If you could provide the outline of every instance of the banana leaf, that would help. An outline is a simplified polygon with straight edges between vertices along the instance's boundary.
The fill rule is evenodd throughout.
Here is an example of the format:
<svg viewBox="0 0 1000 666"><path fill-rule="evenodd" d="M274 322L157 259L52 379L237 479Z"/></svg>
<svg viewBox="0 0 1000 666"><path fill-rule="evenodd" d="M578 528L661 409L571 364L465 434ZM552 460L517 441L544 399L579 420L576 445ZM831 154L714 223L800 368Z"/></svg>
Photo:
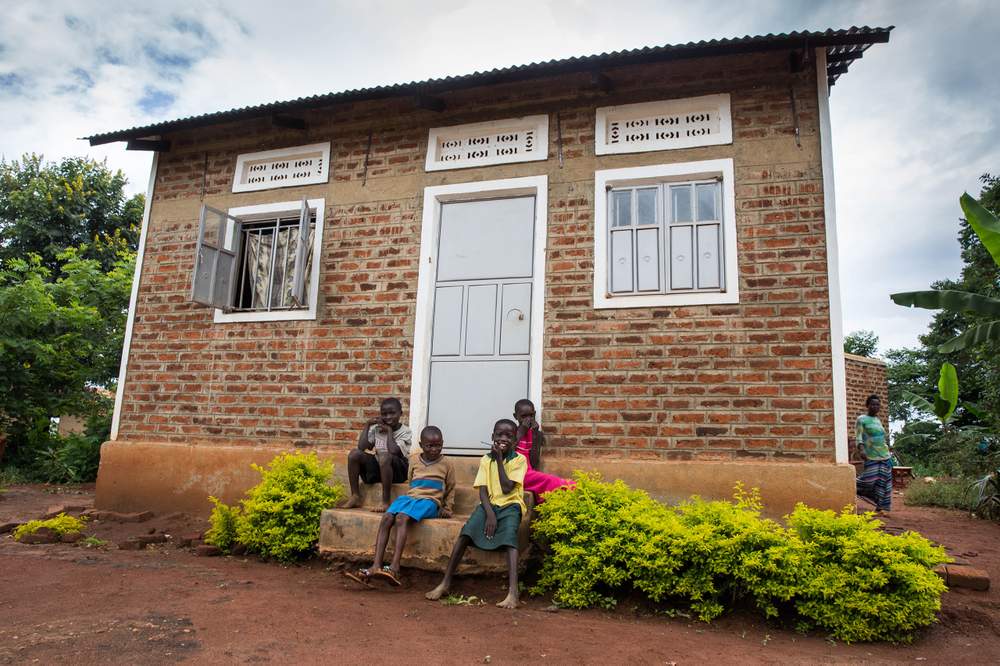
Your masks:
<svg viewBox="0 0 1000 666"><path fill-rule="evenodd" d="M957 372L955 368L952 364L946 362L942 364L940 372L938 385L939 391L939 395L935 396L934 405L934 412L943 423L948 421L957 406L959 389L958 384Z"/></svg>
<svg viewBox="0 0 1000 666"><path fill-rule="evenodd" d="M1000 316L1000 299L992 298L973 293L954 290L923 290L925 291L905 292L889 295L896 304L904 306L913 306L926 309L941 309L958 312L973 312L985 315Z"/></svg>
<svg viewBox="0 0 1000 666"><path fill-rule="evenodd" d="M955 338L939 346L938 351L942 353L949 353L990 341L1000 341L1000 320L974 326Z"/></svg>
<svg viewBox="0 0 1000 666"><path fill-rule="evenodd" d="M995 215L985 208L966 192L960 198L960 203L967 220L996 263L1000 267L1000 222Z"/></svg>

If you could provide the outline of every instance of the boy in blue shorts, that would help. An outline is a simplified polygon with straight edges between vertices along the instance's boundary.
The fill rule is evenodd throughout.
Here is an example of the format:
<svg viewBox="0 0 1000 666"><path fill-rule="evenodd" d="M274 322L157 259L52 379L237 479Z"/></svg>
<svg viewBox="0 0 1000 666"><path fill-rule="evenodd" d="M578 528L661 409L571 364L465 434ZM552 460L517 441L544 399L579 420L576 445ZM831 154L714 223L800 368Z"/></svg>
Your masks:
<svg viewBox="0 0 1000 666"><path fill-rule="evenodd" d="M443 436L439 427L431 425L421 430L420 441L421 454L410 463L408 478L410 487L407 494L399 497L389 505L380 524L376 539L374 560L370 568L347 574L349 578L367 585L370 578L375 577L384 579L395 585L400 585L400 562L410 523L432 518L448 518L452 516L456 484L454 467L451 461L442 454ZM392 526L396 527L396 539L391 565L382 565Z"/></svg>

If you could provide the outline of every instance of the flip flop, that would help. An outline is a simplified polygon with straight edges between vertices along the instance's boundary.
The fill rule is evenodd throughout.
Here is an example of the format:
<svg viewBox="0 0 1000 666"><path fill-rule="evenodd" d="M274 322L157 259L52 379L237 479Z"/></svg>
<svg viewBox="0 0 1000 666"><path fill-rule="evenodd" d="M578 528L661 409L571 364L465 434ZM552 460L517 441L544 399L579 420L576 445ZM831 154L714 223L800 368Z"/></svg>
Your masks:
<svg viewBox="0 0 1000 666"><path fill-rule="evenodd" d="M402 585L401 581L399 579L388 566L387 566L382 569L371 572L371 576L383 579L389 582L394 586L398 587Z"/></svg>
<svg viewBox="0 0 1000 666"><path fill-rule="evenodd" d="M366 569L360 569L355 572L349 571L344 571L343 575L349 579L366 587L372 589L373 585L369 581L372 573Z"/></svg>

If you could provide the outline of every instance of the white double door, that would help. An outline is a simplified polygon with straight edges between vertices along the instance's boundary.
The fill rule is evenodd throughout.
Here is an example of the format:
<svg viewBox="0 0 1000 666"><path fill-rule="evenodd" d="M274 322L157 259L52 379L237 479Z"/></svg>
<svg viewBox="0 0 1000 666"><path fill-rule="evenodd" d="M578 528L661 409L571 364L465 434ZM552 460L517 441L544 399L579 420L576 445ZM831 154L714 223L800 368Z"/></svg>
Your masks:
<svg viewBox="0 0 1000 666"><path fill-rule="evenodd" d="M440 210L430 352L426 423L441 427L448 453L480 453L487 447L494 422L501 418L509 418L515 401L528 396L532 364L540 360L531 358L531 326L534 277L535 196L442 203Z"/></svg>

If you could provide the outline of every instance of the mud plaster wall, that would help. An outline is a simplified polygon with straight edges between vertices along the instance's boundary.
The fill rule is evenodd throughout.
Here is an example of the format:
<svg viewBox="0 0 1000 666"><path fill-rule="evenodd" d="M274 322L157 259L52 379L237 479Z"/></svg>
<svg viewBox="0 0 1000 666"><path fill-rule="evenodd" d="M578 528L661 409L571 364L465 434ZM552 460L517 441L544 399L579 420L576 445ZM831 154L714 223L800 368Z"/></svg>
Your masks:
<svg viewBox="0 0 1000 666"><path fill-rule="evenodd" d="M308 130L275 129L265 120L244 121L168 135L173 147L159 158L120 425L119 440L275 444L348 444L355 441L357 428L385 395L409 396L423 187L432 185L542 174L549 177L543 392L541 402L551 455L689 460L756 459L829 462L833 460L833 414L825 237L815 72L789 73L787 52L609 69L614 88L609 95L594 89L585 74L443 94L448 108L442 113L415 109L412 98L339 105L303 113ZM596 311L592 307L593 233L593 172L598 169L722 158L735 159L740 304ZM214 324L210 309L187 302L198 213L203 202L221 209L304 197L326 197L318 319L306 322ZM597 106L731 92L734 136L733 145L600 157L594 156L594 119ZM549 160L540 162L429 173L423 171L428 127L549 113ZM231 184L238 153L331 141L330 183L232 195ZM796 145L790 91L795 91L802 146ZM366 185L361 180L369 129L373 144ZM557 160L557 113L562 129L564 165Z"/></svg>

